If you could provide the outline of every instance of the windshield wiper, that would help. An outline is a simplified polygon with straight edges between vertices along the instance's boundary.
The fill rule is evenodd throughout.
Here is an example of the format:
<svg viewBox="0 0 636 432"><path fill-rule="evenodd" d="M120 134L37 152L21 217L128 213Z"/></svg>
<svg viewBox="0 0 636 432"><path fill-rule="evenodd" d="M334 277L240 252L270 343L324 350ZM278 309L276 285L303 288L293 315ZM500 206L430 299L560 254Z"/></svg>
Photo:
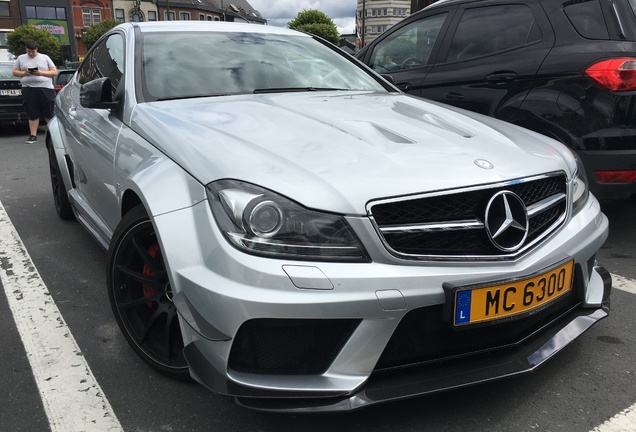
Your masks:
<svg viewBox="0 0 636 432"><path fill-rule="evenodd" d="M184 95L169 97L155 99L158 101L166 101L173 100L186 99L197 98L216 97L229 96L229 94L202 94L198 95Z"/></svg>
<svg viewBox="0 0 636 432"><path fill-rule="evenodd" d="M252 92L255 94L271 93L288 92L295 92L316 91L346 91L350 89L338 88L332 88L310 87L290 87L288 88L266 88L256 89Z"/></svg>

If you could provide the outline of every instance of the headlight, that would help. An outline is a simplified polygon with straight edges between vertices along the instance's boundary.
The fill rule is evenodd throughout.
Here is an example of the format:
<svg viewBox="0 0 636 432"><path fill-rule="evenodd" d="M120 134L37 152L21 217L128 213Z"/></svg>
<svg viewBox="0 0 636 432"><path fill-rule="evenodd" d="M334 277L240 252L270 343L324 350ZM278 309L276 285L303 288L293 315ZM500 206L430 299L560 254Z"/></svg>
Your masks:
<svg viewBox="0 0 636 432"><path fill-rule="evenodd" d="M307 209L292 201L269 190L244 182L233 180L223 180L209 184L206 188L212 212L221 230L228 241L240 250L249 253L262 256L300 260L343 261L369 261L368 256L355 234L342 216L325 213Z"/></svg>
<svg viewBox="0 0 636 432"><path fill-rule="evenodd" d="M575 214L582 209L586 202L588 198L589 194L589 187L584 167L579 157L575 154L574 154L577 164L577 168L574 179L573 184L573 214Z"/></svg>

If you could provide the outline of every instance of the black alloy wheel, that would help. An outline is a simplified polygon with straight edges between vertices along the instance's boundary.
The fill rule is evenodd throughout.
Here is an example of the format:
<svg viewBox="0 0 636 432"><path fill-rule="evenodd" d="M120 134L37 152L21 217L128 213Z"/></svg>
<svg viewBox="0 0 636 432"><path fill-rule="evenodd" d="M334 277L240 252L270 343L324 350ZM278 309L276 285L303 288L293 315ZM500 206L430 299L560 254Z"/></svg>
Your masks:
<svg viewBox="0 0 636 432"><path fill-rule="evenodd" d="M163 374L172 378L189 381L190 377L183 351L184 346L176 309L172 301L172 293L163 257L153 225L141 204L126 214L115 231L109 250L107 284L110 303L117 322L128 342L138 355L151 366Z"/></svg>
<svg viewBox="0 0 636 432"><path fill-rule="evenodd" d="M68 197L64 182L60 170L50 139L47 144L47 148L49 160L50 173L50 177L55 208L59 217L66 220L74 219L74 213Z"/></svg>

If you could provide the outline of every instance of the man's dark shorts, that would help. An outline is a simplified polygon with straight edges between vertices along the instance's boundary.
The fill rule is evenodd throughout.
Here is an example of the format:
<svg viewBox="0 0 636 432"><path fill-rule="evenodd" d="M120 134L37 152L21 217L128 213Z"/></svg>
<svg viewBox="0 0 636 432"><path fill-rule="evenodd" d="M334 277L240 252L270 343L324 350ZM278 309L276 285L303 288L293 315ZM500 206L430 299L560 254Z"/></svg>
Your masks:
<svg viewBox="0 0 636 432"><path fill-rule="evenodd" d="M51 119L53 116L53 105L56 94L54 89L35 87L22 87L22 94L25 110L29 120L37 120L42 118L47 119Z"/></svg>

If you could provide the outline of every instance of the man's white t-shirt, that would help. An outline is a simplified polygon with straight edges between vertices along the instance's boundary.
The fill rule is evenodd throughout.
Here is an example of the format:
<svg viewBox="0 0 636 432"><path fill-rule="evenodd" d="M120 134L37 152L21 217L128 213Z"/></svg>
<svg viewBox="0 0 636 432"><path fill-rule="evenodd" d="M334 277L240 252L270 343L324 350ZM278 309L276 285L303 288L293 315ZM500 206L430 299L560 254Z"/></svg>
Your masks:
<svg viewBox="0 0 636 432"><path fill-rule="evenodd" d="M41 71L47 71L56 66L55 65L48 55L39 53L34 57L30 57L27 53L18 56L14 64L14 69L24 70L31 68L36 67ZM36 87L53 89L54 88L51 77L30 74L20 78L22 87Z"/></svg>

